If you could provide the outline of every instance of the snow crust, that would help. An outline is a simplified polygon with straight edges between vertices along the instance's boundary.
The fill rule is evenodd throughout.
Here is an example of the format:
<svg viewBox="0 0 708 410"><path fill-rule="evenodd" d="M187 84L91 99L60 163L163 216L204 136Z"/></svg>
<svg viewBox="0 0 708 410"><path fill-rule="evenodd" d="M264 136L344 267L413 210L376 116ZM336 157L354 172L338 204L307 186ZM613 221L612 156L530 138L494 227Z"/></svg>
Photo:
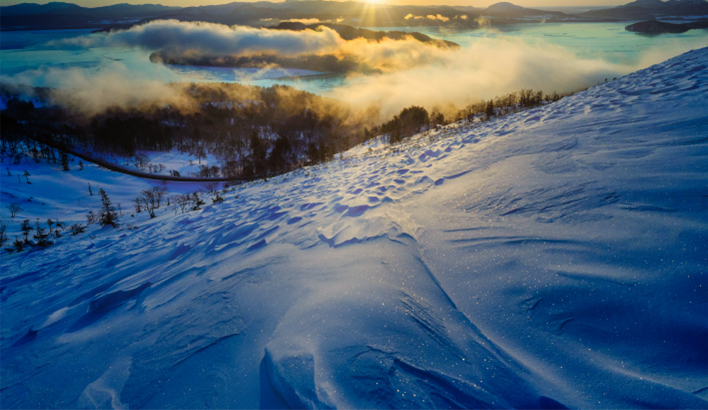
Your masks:
<svg viewBox="0 0 708 410"><path fill-rule="evenodd" d="M308 168L228 194L226 201L197 212L145 221L135 229L105 231L38 251L2 256L0 267L2 357L0 395L4 408L472 408L527 408L708 407L708 211L708 49L704 48L542 107L475 126L462 124L415 137L405 145L359 147L326 166Z"/></svg>

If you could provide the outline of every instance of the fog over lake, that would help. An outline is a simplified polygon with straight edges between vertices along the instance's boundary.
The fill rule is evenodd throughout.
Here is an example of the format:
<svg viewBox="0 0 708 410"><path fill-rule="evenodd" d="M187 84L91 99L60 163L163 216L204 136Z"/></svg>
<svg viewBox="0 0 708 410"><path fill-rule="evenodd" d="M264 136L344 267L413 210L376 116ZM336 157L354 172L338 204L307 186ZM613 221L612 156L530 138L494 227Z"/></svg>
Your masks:
<svg viewBox="0 0 708 410"><path fill-rule="evenodd" d="M299 69L272 69L172 66L152 63L149 59L151 50L123 47L63 48L47 45L53 41L84 36L101 36L88 30L44 30L33 31L3 32L1 39L0 68L2 79L37 86L62 87L48 78L47 73L70 69L90 75L118 68L127 73L164 82L200 81L238 82L264 86L283 84L312 92L346 99L341 90L375 81L366 76L348 76L336 73L322 73ZM379 28L374 30L389 30L418 31L433 37L452 41L462 45L462 52L484 43L489 48L512 44L528 45L529 50L553 50L571 55L585 67L584 61L610 64L618 74L625 74L699 47L708 45L708 30L695 30L682 34L669 34L658 36L644 36L625 31L626 22L616 23L569 23L517 24L467 31L455 31L437 27ZM596 78L589 78L585 84L577 84L578 88L589 86ZM481 59L494 57L480 54Z"/></svg>

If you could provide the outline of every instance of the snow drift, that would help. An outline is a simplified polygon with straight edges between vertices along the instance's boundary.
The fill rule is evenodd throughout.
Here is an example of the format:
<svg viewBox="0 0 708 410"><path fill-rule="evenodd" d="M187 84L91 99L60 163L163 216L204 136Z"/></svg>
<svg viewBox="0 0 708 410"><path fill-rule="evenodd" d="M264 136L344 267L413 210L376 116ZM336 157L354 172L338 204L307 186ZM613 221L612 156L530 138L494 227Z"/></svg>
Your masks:
<svg viewBox="0 0 708 410"><path fill-rule="evenodd" d="M331 408L521 408L708 407L708 321L705 312L708 301L708 113L708 49L701 49L546 106L476 126L460 124L415 138L397 150L353 149L345 160L245 187L226 201L189 214L154 220L135 230L111 231L35 252L3 256L0 263L2 310L0 398L5 408L275 408L294 407Z"/></svg>

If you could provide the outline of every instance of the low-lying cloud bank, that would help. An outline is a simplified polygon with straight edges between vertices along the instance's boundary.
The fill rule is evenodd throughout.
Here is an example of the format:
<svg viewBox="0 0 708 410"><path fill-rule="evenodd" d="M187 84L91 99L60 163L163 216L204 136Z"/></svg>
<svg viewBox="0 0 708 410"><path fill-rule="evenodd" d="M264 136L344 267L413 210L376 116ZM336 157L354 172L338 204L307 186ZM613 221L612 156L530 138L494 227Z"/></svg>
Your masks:
<svg viewBox="0 0 708 410"><path fill-rule="evenodd" d="M405 20L419 20L426 19L436 21L434 20L445 22L450 22L451 18L440 15L442 14L422 16L418 16L411 14L409 14L404 17ZM451 20L468 20L468 15L455 15Z"/></svg>
<svg viewBox="0 0 708 410"><path fill-rule="evenodd" d="M582 59L563 47L544 43L529 44L518 38L482 38L465 48L434 53L435 57L428 64L412 66L397 71L365 76L353 75L344 85L333 90L328 96L348 101L356 105L375 105L380 107L382 118L389 118L405 107L417 105L451 114L466 105L523 89L531 88L549 93L556 91L561 94L575 92L597 84L645 68L701 46L701 38L694 41L679 41L669 46L648 51L637 63L631 64L612 63L602 59Z"/></svg>
<svg viewBox="0 0 708 410"><path fill-rule="evenodd" d="M126 46L152 50L171 48L191 53L221 55L230 54L245 55L269 52L279 56L318 55L347 56L366 66L377 68L377 74L354 74L325 95L348 103L372 117L372 121L386 120L407 106L418 105L451 113L469 104L524 88L563 93L576 91L654 64L697 47L702 39L678 41L670 46L647 52L638 64L614 64L601 59L581 59L565 48L544 43L529 44L518 38L480 38L469 47L458 49L431 46L412 39L397 41L343 40L337 32L327 28L300 31L268 30L210 24L163 21L139 26L127 31L76 38L54 42L53 47L69 47ZM47 86L56 88L54 99L58 103L91 116L112 107L140 109L162 105L190 108L179 86L163 84L176 78L142 77L116 62L93 74L81 69L62 70L58 69L27 72L16 76L0 76L0 82L13 84L30 83L32 76L43 76ZM371 106L378 110L379 116L372 115Z"/></svg>
<svg viewBox="0 0 708 410"><path fill-rule="evenodd" d="M344 40L338 32L325 26L321 26L315 30L308 29L299 31L287 30L259 29L248 27L229 27L224 25L208 23L182 22L174 20L152 22L123 31L73 38L50 43L54 48L81 47L131 47L158 52L159 60L183 64L201 60L200 65L219 65L220 60L257 57L268 63L268 56L279 58L299 58L306 62L306 57L324 57L336 61L343 61L345 66L361 72L379 71L384 72L396 71L433 62L450 47L439 41L423 42L411 36L394 40L386 37L378 41L361 38ZM304 66L297 66L292 68L318 69ZM209 64L210 59L217 63Z"/></svg>
<svg viewBox="0 0 708 410"><path fill-rule="evenodd" d="M519 40L502 40L482 39L468 48L439 54L430 64L417 66L404 70L361 78L333 91L332 96L339 99L345 99L356 104L375 104L380 106L384 117L391 116L407 106L416 105L448 111L470 103L526 88L540 89L549 92L557 91L561 93L576 91L608 78L612 78L631 72L634 68L607 63L601 60L582 60L560 47L548 46L531 46Z"/></svg>
<svg viewBox="0 0 708 410"><path fill-rule="evenodd" d="M168 49L185 54L192 53L203 55L250 55L268 52L289 56L314 53L330 52L337 49L345 42L335 31L324 27L318 31L308 30L297 32L282 30L270 30L239 26L231 27L219 24L196 22L182 22L174 20L161 20L137 26L125 31L116 31L104 34L72 38L53 42L49 44L57 48L76 47L134 47L150 50Z"/></svg>
<svg viewBox="0 0 708 410"><path fill-rule="evenodd" d="M130 70L120 62L113 62L102 67L101 71L91 71L81 68L46 68L28 71L12 76L0 75L0 83L11 91L16 90L21 94L31 92L25 85L41 83L47 90L49 103L59 105L76 113L91 116L99 114L113 108L132 110L149 110L164 106L171 106L191 112L194 108L193 102L186 98L182 87L166 83L164 79Z"/></svg>

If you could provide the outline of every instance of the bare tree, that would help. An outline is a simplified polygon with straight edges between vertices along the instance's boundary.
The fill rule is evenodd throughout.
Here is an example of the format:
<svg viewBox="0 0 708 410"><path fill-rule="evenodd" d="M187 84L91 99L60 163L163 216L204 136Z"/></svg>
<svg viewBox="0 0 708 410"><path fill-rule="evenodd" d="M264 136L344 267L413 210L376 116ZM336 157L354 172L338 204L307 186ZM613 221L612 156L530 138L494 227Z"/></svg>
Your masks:
<svg viewBox="0 0 708 410"><path fill-rule="evenodd" d="M192 193L192 200L194 204L192 210L201 210L200 206L205 204L205 203L200 196L199 194L200 193L196 191Z"/></svg>
<svg viewBox="0 0 708 410"><path fill-rule="evenodd" d="M217 190L218 192L219 184L220 183L213 182L211 183L203 184L204 189L208 194L213 195Z"/></svg>
<svg viewBox="0 0 708 410"><path fill-rule="evenodd" d="M188 194L179 194L175 199L176 204L178 205L182 212L183 214L192 202L192 196Z"/></svg>
<svg viewBox="0 0 708 410"><path fill-rule="evenodd" d="M200 144L196 145L191 153L193 155L197 157L198 159L199 164L201 164L201 160L202 158L206 158L206 151L204 147Z"/></svg>
<svg viewBox="0 0 708 410"><path fill-rule="evenodd" d="M15 203L11 203L11 204L7 206L7 208L11 213L11 217L14 218L18 213L23 211L23 209L19 204Z"/></svg>
<svg viewBox="0 0 708 410"><path fill-rule="evenodd" d="M141 170L142 170L147 167L149 163L149 159L147 155L143 153L137 153L135 157L135 162L137 167Z"/></svg>
<svg viewBox="0 0 708 410"><path fill-rule="evenodd" d="M74 224L69 228L73 237L74 236L75 236L79 234L79 233L83 233L85 229L85 227L80 224Z"/></svg>
<svg viewBox="0 0 708 410"><path fill-rule="evenodd" d="M169 191L166 184L163 180L163 183L159 186L151 188L154 193L156 204L156 208L160 208L162 199L167 195Z"/></svg>
<svg viewBox="0 0 708 410"><path fill-rule="evenodd" d="M141 196L137 196L134 201L134 205L136 212L136 213L140 213L142 210L142 203Z"/></svg>
<svg viewBox="0 0 708 410"><path fill-rule="evenodd" d="M157 207L158 201L157 197L156 192L153 187L153 189L146 189L142 191L136 202L139 201L142 205L148 212L151 218L155 218L155 212L154 212Z"/></svg>
<svg viewBox="0 0 708 410"><path fill-rule="evenodd" d="M87 222L87 226L92 224L96 222L98 219L98 215L94 214L94 212L93 211L89 211L86 216Z"/></svg>
<svg viewBox="0 0 708 410"><path fill-rule="evenodd" d="M215 203L220 203L224 201L224 197L222 196L222 192L218 189L219 187L219 183L210 183L204 185L206 192L212 195L212 202Z"/></svg>
<svg viewBox="0 0 708 410"><path fill-rule="evenodd" d="M56 226L56 228L54 234L56 238L57 238L61 237L61 233L60 235L59 230L60 229L63 231L65 227L63 223L57 219L55 222Z"/></svg>

